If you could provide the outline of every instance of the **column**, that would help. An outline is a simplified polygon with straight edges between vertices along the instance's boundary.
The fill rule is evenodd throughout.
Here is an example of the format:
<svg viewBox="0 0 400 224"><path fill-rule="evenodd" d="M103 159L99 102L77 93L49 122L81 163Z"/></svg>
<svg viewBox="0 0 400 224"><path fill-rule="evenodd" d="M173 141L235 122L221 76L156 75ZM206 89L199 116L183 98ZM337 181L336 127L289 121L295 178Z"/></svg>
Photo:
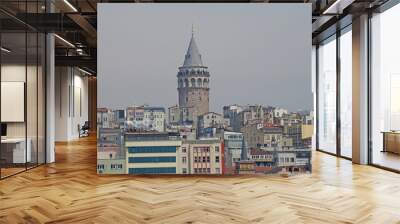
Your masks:
<svg viewBox="0 0 400 224"><path fill-rule="evenodd" d="M352 114L352 159L354 163L361 164L368 164L368 67L368 15L365 14L353 19L352 30L353 30L352 39L352 51L353 49L352 58L352 96L353 94L352 105L353 109Z"/></svg>

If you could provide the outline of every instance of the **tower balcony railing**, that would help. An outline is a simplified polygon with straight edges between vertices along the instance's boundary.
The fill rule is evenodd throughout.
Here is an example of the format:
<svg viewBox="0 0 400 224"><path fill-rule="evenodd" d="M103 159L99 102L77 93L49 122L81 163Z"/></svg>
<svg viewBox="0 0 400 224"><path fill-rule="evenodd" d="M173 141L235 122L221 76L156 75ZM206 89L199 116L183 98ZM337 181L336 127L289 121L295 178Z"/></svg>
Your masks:
<svg viewBox="0 0 400 224"><path fill-rule="evenodd" d="M198 71L192 70L190 71L179 71L177 75L180 76L195 76L199 75L204 76L208 76L211 74L207 71Z"/></svg>

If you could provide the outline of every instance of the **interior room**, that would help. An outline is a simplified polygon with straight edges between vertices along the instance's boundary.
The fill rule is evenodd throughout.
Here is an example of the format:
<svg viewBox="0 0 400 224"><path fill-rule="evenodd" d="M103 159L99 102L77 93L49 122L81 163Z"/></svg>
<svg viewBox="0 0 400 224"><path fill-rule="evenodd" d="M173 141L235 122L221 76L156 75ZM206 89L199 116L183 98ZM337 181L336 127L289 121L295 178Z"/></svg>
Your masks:
<svg viewBox="0 0 400 224"><path fill-rule="evenodd" d="M308 91L312 98L309 110L288 110L281 105L273 106L225 102L221 114L208 110L208 101L219 92L218 88L213 89L217 75L214 60L220 63L239 57L244 60L250 58L250 52L266 47L259 46L245 52L232 52L217 60L207 52L231 52L222 46L236 38L226 38L211 45L206 44L223 36L217 32L207 38L203 27L196 29L196 21L185 21L189 16L176 20L188 22L188 28L180 33L164 22L156 19L157 15L142 21L127 21L131 26L112 23L108 25L125 31L142 31L131 38L138 48L148 48L149 54L131 58L129 75L135 74L138 63L147 66L143 73L149 77L135 80L144 93L167 83L165 76L171 76L173 105L147 105L134 103L133 88L126 93L131 104L110 110L101 103L104 85L99 85L103 65L98 58L115 61L107 75L113 83L124 58L116 51L106 55L98 43L115 50L119 38L107 39L99 33L101 20L98 13L104 5L124 4L151 8L159 3L170 5L172 1L56 0L1 0L0 5L0 116L1 133L0 156L0 223L309 223L400 223L400 67L399 62L400 42L400 3L396 0L311 0L234 1L246 5L285 4L295 7L299 5L309 7L309 25L310 29ZM146 64L145 59L166 54L164 64L173 64L168 72L152 72L163 65L155 63ZM277 50L274 60L265 60L263 67L272 61L286 67L292 66L286 59L287 52ZM207 103L206 113L201 113L192 105L186 104L190 98ZM267 97L279 98L298 87L283 87ZM223 86L237 92L258 93L260 87L244 91L226 81ZM221 20L236 28L242 21L221 15ZM244 69L240 62L231 66L249 77L254 67ZM183 43L175 54L157 53L157 49L173 50L175 42ZM148 87L142 81L155 74L161 78ZM151 49L139 41L158 40ZM198 7L198 1L182 1L191 7ZM161 35L142 34L153 30L166 33ZM111 14L122 19L121 10ZM195 75L197 79L185 79L186 75ZM114 87L119 91L130 83ZM170 93L165 92L156 97L161 99ZM136 23L152 24L135 28ZM262 82L267 90L272 82ZM175 124L176 131L171 131L171 123ZM244 33L238 28L237 38ZM282 20L273 20L283 27ZM219 8L229 4L219 2ZM241 80L232 75L229 80ZM244 41L252 36L245 33Z"/></svg>
<svg viewBox="0 0 400 224"><path fill-rule="evenodd" d="M45 60L45 35L33 29L25 28L22 26L15 26L16 30L1 34L1 42L2 46L1 59L1 96L3 97L1 101L1 131L2 135L1 154L1 177L3 178L32 168L45 163L45 116L44 112L45 108L45 76L44 72ZM3 18L7 16L2 14Z"/></svg>
<svg viewBox="0 0 400 224"><path fill-rule="evenodd" d="M79 139L79 130L88 120L88 85L89 77L84 70L75 67L57 66L54 73L58 74L55 78L56 87L55 100L56 107L55 111L56 123L55 141L59 142L68 141Z"/></svg>

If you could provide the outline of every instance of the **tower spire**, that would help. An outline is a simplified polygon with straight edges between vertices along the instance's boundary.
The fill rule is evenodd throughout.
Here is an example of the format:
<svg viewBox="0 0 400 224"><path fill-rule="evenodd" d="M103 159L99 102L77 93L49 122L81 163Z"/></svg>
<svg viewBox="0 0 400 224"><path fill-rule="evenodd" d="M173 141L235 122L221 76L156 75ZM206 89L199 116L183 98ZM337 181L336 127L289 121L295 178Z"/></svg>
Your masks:
<svg viewBox="0 0 400 224"><path fill-rule="evenodd" d="M186 53L185 58L183 65L184 67L199 66L203 66L202 60L195 40L194 33L194 26L192 23L192 33L188 48Z"/></svg>

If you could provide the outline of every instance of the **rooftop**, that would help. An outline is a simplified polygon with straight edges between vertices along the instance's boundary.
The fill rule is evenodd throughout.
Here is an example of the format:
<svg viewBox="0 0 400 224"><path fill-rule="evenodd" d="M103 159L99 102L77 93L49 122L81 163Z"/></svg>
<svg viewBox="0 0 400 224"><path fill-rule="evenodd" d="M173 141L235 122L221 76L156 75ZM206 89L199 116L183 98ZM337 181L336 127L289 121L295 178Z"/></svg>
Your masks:
<svg viewBox="0 0 400 224"><path fill-rule="evenodd" d="M153 131L155 132L129 132L125 133L125 141L155 141L160 140L158 141L167 140L180 140L180 134L177 132L157 132Z"/></svg>
<svg viewBox="0 0 400 224"><path fill-rule="evenodd" d="M165 108L161 107L145 107L144 110L147 111L160 111L165 112Z"/></svg>

